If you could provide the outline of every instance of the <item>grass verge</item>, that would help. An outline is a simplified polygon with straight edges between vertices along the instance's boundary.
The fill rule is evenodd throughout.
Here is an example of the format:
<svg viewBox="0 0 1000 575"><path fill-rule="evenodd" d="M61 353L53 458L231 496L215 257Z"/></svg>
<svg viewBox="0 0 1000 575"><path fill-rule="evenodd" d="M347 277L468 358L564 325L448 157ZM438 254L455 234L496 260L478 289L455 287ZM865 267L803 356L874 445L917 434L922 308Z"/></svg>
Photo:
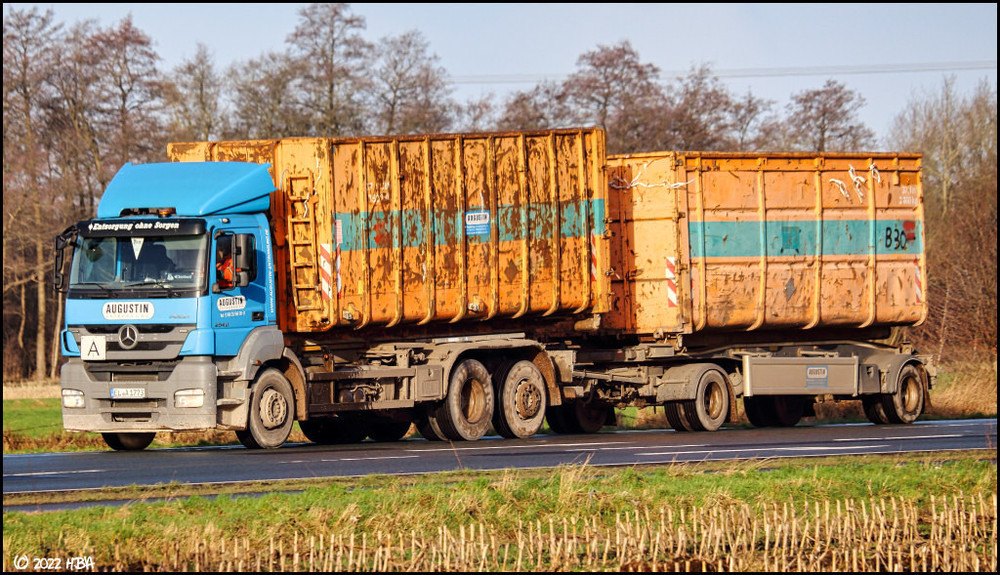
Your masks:
<svg viewBox="0 0 1000 575"><path fill-rule="evenodd" d="M296 491L241 498L234 489L212 498L190 491L183 498L53 512L4 514L4 569L9 571L19 557L88 557L98 570L308 570L313 571L636 570L883 570L889 566L949 570L987 569L996 559L996 455L996 451L950 455L947 461L932 455L830 458L803 463L783 460L610 469L576 465L541 471L456 472L405 478L374 476L357 479L260 485L264 490ZM180 497L180 486L167 486L146 496Z"/></svg>

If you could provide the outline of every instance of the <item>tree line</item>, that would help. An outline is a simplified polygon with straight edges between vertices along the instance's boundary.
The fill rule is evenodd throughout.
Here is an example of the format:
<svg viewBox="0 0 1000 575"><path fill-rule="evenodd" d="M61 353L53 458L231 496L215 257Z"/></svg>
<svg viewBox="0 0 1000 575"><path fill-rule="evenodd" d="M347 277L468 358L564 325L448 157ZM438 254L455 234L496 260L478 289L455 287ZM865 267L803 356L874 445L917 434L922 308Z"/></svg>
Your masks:
<svg viewBox="0 0 1000 575"><path fill-rule="evenodd" d="M459 102L448 74L419 30L373 40L364 37L365 21L346 4L312 4L300 9L297 27L286 37L285 48L219 68L205 44L175 68L163 71L151 38L127 18L103 28L92 21L59 24L51 11L13 9L4 17L3 164L3 379L56 377L60 363L58 340L63 301L51 288L54 236L77 220L93 217L102 191L122 164L164 161L167 142L300 136L334 137L462 131L525 130L596 126L606 130L609 154L662 150L834 152L872 150L876 145L875 133L857 118L865 103L863 96L832 78L819 87L792 94L784 107L753 94L732 94L707 64L695 66L683 77L663 79L657 66L644 62L628 41L597 47L579 56L575 70L560 82L546 81L502 98L490 95ZM945 79L939 92L915 97L901 107L888 139L889 148L923 153L931 319L912 333L917 342L946 358L960 352L996 353L996 89L984 81L970 94L958 94L953 79Z"/></svg>

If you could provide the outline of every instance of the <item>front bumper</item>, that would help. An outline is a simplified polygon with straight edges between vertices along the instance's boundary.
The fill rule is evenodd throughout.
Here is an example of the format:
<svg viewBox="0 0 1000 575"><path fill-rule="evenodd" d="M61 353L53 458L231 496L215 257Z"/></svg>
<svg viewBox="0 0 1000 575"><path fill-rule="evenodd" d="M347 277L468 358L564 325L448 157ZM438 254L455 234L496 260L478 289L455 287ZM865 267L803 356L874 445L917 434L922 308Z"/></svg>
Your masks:
<svg viewBox="0 0 1000 575"><path fill-rule="evenodd" d="M218 373L215 363L207 356L182 357L175 362L152 362L148 365L115 366L110 364L95 364L88 367L80 358L70 358L61 368L61 386L63 390L76 390L82 393L83 407L62 407L64 429L70 431L134 433L145 432L201 430L216 428ZM200 390L204 399L200 407L177 407L175 393L179 390ZM129 395L142 397L112 397L113 390Z"/></svg>

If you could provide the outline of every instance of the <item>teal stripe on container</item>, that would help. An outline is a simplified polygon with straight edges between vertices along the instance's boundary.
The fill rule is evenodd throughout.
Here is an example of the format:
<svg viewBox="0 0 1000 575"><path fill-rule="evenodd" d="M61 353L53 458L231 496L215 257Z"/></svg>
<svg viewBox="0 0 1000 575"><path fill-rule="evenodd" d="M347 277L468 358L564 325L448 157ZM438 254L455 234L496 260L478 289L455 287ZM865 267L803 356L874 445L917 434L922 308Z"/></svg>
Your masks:
<svg viewBox="0 0 1000 575"><path fill-rule="evenodd" d="M876 220L874 232L874 246L872 246L871 222L867 220L832 220L822 222L822 256L867 255L873 250L880 254L906 254L915 256L924 252L921 243L921 233L922 222L911 220ZM689 222L689 238L692 258L760 258L764 253L761 246L761 228L759 222L741 222L726 221L722 222ZM816 255L817 251L817 222L808 221L768 221L765 225L764 241L767 255L776 257Z"/></svg>
<svg viewBox="0 0 1000 575"><path fill-rule="evenodd" d="M337 213L334 219L340 222L343 240L341 251L359 250L363 243L364 218L368 218L369 231L367 244L368 250L380 247L398 248L401 240L406 248L425 245L426 236L423 210L403 210L402 215L402 239L391 215L399 212L371 212L359 214ZM605 203L602 198L560 206L560 233L563 238L574 238L587 237L587 210L591 211L591 224L595 234L604 234ZM436 245L457 244L463 225L464 214L435 212L433 216L435 233L434 238ZM522 208L508 205L498 207L501 242L522 240L521 229ZM553 219L552 208L549 204L529 204L526 216L532 238L545 239L551 235L542 233ZM487 233L468 235L470 243L488 242L491 236Z"/></svg>

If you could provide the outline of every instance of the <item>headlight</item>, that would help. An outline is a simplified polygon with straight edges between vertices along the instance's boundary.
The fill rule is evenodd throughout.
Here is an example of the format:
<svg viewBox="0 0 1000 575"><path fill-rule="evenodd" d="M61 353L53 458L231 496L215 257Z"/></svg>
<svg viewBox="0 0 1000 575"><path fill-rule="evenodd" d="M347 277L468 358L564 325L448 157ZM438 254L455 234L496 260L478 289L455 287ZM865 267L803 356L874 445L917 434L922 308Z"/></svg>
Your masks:
<svg viewBox="0 0 1000 575"><path fill-rule="evenodd" d="M82 391L73 389L62 389L62 405L66 408L81 408L85 407L84 395Z"/></svg>
<svg viewBox="0 0 1000 575"><path fill-rule="evenodd" d="M174 405L178 408L198 408L204 406L204 398L205 394L203 390L197 389L186 389L184 390L178 390L174 395Z"/></svg>

